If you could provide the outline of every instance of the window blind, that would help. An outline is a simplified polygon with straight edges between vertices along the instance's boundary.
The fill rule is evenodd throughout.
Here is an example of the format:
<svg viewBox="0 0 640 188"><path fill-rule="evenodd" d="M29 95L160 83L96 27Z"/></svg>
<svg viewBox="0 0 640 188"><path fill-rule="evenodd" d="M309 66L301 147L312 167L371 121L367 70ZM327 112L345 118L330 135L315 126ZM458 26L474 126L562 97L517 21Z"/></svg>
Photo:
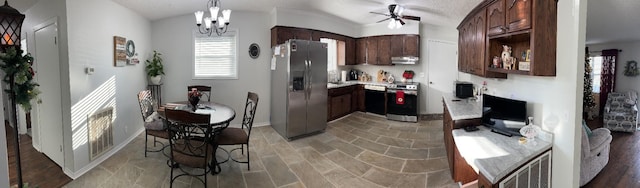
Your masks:
<svg viewBox="0 0 640 188"><path fill-rule="evenodd" d="M234 32L229 31L221 36L217 36L195 35L194 60L194 78L237 78L236 44L236 36Z"/></svg>

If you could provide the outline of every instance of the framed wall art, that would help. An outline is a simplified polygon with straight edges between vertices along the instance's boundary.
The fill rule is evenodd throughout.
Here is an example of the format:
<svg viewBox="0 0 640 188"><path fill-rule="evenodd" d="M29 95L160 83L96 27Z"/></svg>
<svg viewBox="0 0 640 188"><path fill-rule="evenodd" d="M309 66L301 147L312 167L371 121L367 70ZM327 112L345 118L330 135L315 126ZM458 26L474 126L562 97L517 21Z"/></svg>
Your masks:
<svg viewBox="0 0 640 188"><path fill-rule="evenodd" d="M121 67L126 65L127 61L126 42L126 38L118 36L114 36L114 66L117 67Z"/></svg>

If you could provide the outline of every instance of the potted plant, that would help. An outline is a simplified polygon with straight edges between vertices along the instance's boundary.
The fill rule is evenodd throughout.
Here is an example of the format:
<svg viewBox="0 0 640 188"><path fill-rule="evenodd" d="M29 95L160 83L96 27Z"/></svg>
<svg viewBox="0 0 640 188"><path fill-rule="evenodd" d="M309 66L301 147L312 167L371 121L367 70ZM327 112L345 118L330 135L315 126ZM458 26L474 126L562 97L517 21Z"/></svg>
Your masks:
<svg viewBox="0 0 640 188"><path fill-rule="evenodd" d="M162 58L160 57L161 53L158 53L155 49L153 52L153 56L150 60L146 60L146 67L145 67L147 75L149 76L151 83L155 85L159 85L161 81L162 75L164 75L163 67L162 62Z"/></svg>

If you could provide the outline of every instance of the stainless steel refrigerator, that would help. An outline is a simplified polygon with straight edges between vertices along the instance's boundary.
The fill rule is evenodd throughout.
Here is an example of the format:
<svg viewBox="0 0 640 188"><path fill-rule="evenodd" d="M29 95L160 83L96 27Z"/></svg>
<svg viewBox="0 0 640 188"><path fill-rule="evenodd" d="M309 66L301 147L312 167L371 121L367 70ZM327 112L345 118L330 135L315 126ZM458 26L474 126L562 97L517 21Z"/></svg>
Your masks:
<svg viewBox="0 0 640 188"><path fill-rule="evenodd" d="M327 125L327 44L316 41L298 40L292 39L275 47L272 51L275 59L271 66L271 125L280 135L289 140L319 132L324 130Z"/></svg>

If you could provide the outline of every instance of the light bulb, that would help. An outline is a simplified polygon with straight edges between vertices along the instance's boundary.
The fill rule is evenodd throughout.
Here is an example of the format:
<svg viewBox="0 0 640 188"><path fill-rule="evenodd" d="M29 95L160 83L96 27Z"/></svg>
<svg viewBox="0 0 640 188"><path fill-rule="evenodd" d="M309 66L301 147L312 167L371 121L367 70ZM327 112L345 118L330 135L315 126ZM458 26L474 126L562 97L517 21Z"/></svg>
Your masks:
<svg viewBox="0 0 640 188"><path fill-rule="evenodd" d="M390 29L392 29L396 26L396 22L393 20L391 20L388 25L387 27Z"/></svg>
<svg viewBox="0 0 640 188"><path fill-rule="evenodd" d="M205 26L207 29L211 28L211 25L212 21L210 17L206 17L205 19L204 17Z"/></svg>
<svg viewBox="0 0 640 188"><path fill-rule="evenodd" d="M395 22L396 22L395 26L396 24L396 29L400 29L402 26L402 25L400 21L396 20Z"/></svg>
<svg viewBox="0 0 640 188"><path fill-rule="evenodd" d="M213 18L213 21L216 21L218 16L219 8L220 7L210 7L211 18Z"/></svg>
<svg viewBox="0 0 640 188"><path fill-rule="evenodd" d="M194 14L196 18L196 22L199 26L202 22L202 20L204 13L203 11L196 11Z"/></svg>
<svg viewBox="0 0 640 188"><path fill-rule="evenodd" d="M225 19L223 17L219 17L218 20L218 26L219 28L223 28L225 23Z"/></svg>
<svg viewBox="0 0 640 188"><path fill-rule="evenodd" d="M223 17L225 21L225 23L229 23L230 19L231 10L227 9L222 11Z"/></svg>

